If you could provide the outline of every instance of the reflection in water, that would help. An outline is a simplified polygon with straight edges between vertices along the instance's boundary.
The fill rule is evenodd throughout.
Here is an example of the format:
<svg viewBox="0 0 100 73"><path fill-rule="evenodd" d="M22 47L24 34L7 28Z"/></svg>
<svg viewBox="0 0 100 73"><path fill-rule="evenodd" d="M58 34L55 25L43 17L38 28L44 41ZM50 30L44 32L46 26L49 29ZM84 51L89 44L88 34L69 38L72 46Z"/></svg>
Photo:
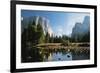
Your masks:
<svg viewBox="0 0 100 73"><path fill-rule="evenodd" d="M64 54L60 52L56 53L54 53L50 54L50 55L47 59L46 57L46 61L61 61L68 60L66 61L71 60L72 60L72 54L70 53L65 52L67 53L65 54Z"/></svg>
<svg viewBox="0 0 100 73"><path fill-rule="evenodd" d="M36 48L33 48L30 50L26 52L29 52L27 56L24 58L22 58L22 62L40 62L55 61L63 61L78 60L85 60L90 58L90 50L88 49L81 50L73 49L69 50L68 48L67 50L62 48L60 49L50 49L38 48L34 47Z"/></svg>

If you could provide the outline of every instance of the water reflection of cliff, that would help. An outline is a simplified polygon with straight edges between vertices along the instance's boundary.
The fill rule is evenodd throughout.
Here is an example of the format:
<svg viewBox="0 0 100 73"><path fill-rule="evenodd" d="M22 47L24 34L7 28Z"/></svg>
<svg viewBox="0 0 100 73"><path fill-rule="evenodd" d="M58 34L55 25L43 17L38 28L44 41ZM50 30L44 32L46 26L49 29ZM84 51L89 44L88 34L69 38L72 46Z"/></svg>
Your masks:
<svg viewBox="0 0 100 73"><path fill-rule="evenodd" d="M55 61L64 61L77 60L86 60L90 58L89 55L90 54L89 50L80 51L78 50L72 50L58 49L42 49L44 48L40 49L38 48L34 48L30 50L30 54L27 56L26 57L24 60L21 61L25 63L26 62L42 62Z"/></svg>

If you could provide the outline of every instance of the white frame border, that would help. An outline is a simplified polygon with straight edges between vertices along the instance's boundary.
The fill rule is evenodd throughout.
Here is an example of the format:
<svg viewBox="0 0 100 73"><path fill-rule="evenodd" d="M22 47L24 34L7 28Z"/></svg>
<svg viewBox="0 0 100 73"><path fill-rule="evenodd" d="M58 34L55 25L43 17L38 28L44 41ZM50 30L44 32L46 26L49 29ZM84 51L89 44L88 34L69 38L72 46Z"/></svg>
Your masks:
<svg viewBox="0 0 100 73"><path fill-rule="evenodd" d="M85 65L94 64L94 9L79 8L67 7L55 7L47 6L43 6L39 5L41 6L33 5L21 5L17 4L16 7L16 69L32 68L49 67L66 66ZM45 62L33 63L35 62L31 63L21 63L21 9L30 10L40 10L45 11L43 10L50 11L62 11L66 12L64 11L69 12L89 12L90 14L90 25L91 23L90 28L90 32L91 30L90 35L90 50L91 48L90 53L90 60L85 60L71 61L65 61L61 62L63 61L55 62Z"/></svg>

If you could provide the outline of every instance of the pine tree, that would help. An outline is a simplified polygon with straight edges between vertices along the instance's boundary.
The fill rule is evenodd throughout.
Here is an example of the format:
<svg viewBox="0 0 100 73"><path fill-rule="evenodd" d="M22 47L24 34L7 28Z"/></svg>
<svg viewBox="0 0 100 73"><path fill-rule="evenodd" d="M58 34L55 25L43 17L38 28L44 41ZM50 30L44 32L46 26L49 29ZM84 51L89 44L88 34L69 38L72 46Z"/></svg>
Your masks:
<svg viewBox="0 0 100 73"><path fill-rule="evenodd" d="M38 43L44 43L45 41L45 37L42 26L39 24L37 26L37 31Z"/></svg>
<svg viewBox="0 0 100 73"><path fill-rule="evenodd" d="M46 43L49 43L50 41L50 36L48 32L47 31L45 39Z"/></svg>

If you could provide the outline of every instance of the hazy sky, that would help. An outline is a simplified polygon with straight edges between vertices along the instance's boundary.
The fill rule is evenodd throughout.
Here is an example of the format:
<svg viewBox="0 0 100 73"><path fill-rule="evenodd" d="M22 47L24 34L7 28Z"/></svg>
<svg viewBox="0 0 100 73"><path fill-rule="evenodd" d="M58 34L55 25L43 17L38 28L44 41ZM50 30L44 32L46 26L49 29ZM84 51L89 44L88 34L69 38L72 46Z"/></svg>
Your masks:
<svg viewBox="0 0 100 73"><path fill-rule="evenodd" d="M22 10L21 13L21 17L25 17L36 16L41 16L46 18L50 21L50 25L54 34L58 35L62 35L62 34L66 35L70 35L72 31L72 29L74 26L76 22L81 22L82 23L85 16L89 16L89 13L82 13L68 12L57 12L45 11L41 11L27 10Z"/></svg>

